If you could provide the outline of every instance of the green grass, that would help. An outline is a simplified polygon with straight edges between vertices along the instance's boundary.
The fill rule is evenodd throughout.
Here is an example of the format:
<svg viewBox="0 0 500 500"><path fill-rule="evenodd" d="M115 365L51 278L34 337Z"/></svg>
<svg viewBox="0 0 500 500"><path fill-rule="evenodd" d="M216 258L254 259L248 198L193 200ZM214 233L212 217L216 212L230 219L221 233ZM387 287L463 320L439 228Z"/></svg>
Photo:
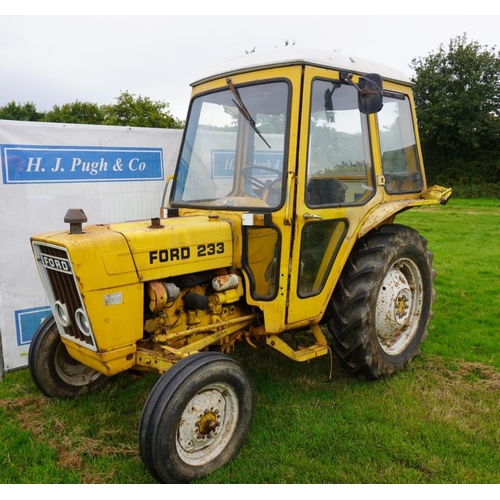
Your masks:
<svg viewBox="0 0 500 500"><path fill-rule="evenodd" d="M398 221L416 228L425 236L434 255L434 266L437 272L436 287L438 295L434 309L435 317L430 328L431 339L426 346L426 352L448 358L462 357L467 360L484 363L500 369L500 345L498 312L500 312L500 200L456 200L452 199L446 207L431 207L407 212L398 217Z"/></svg>
<svg viewBox="0 0 500 500"><path fill-rule="evenodd" d="M500 200L451 200L447 206L416 209L402 214L396 221L415 227L428 240L437 272L435 314L420 356L404 371L388 379L372 382L358 380L344 373L335 358L323 357L307 363L295 363L272 349L257 350L239 344L234 355L248 370L255 387L255 412L252 427L244 446L234 461L199 483L432 484L496 484L500 483L500 282ZM152 374L137 378L130 374L120 375L102 391L70 401L51 400L42 396L33 384L26 369L6 374L0 385L0 483L155 483L143 464L138 453L137 429L142 407L158 375Z"/></svg>

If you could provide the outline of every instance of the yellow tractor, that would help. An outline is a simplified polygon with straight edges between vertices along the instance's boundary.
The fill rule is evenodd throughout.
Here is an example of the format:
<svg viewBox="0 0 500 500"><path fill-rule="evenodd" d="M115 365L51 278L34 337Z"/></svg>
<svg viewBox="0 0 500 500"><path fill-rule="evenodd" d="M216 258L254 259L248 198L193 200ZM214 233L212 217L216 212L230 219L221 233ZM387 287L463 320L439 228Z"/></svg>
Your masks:
<svg viewBox="0 0 500 500"><path fill-rule="evenodd" d="M230 354L241 341L257 348L273 348L299 363L335 351L341 365L355 376L373 380L403 369L419 352L432 312L434 272L426 241L415 229L394 223L396 215L413 207L447 202L452 190L426 184L410 80L397 70L338 53L289 47L279 50L248 54L215 67L211 74L193 83L192 96L175 173L167 182L160 213L145 221L89 225L83 209L69 209L64 218L70 229L33 236L31 242L38 268L53 313L37 330L29 350L29 368L35 384L48 397L71 398L100 386L110 377L128 370L154 370L161 374L145 404L139 424L139 450L148 469L159 482L186 482L208 474L234 458L243 444L251 424L254 404L253 387L245 369ZM310 343L299 347L293 342L298 332L310 334Z"/></svg>

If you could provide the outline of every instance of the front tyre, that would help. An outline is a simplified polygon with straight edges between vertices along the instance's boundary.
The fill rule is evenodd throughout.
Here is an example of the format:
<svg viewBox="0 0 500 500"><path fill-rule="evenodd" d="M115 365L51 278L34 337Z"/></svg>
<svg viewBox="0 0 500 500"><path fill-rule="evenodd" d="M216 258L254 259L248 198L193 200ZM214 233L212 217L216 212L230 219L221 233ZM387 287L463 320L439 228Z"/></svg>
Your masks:
<svg viewBox="0 0 500 500"><path fill-rule="evenodd" d="M108 381L108 377L90 368L75 360L70 356L61 340L54 317L51 315L44 320L35 333L31 342L28 355L28 364L32 380L41 392L49 397L65 399L72 398L102 386Z"/></svg>
<svg viewBox="0 0 500 500"><path fill-rule="evenodd" d="M140 452L144 462L156 479L163 483L182 483L202 477L226 464L236 456L243 444L251 424L253 413L253 389L249 378L242 366L235 360L226 355L214 352L204 352L189 356L178 362L159 379L149 396L144 407L139 427L139 440Z"/></svg>
<svg viewBox="0 0 500 500"><path fill-rule="evenodd" d="M356 243L335 289L330 305L331 316L328 326L333 338L332 348L339 358L341 365L353 374L366 379L376 379L400 370L419 353L421 343L427 336L427 325L432 316L431 307L435 294L433 287L435 272L432 268L432 254L427 248L427 242L412 228L395 224L384 226L369 233Z"/></svg>

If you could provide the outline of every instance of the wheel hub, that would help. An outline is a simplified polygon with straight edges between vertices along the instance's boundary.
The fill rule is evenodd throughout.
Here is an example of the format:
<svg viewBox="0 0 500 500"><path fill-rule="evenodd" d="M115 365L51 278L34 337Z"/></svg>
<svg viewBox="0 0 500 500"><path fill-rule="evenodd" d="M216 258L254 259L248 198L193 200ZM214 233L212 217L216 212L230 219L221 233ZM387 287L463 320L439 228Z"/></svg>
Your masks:
<svg viewBox="0 0 500 500"><path fill-rule="evenodd" d="M177 437L177 449L184 462L192 464L206 463L212 456L217 456L224 447L234 431L237 421L238 409L237 396L232 388L224 384L215 383L196 394L185 408L178 426Z"/></svg>
<svg viewBox="0 0 500 500"><path fill-rule="evenodd" d="M416 262L408 258L401 258L388 271L379 290L376 306L376 330L380 346L388 355L395 355L403 351L412 340L418 330L422 312L423 290L422 276Z"/></svg>
<svg viewBox="0 0 500 500"><path fill-rule="evenodd" d="M54 361L55 369L57 374L61 379L61 380L70 385L82 387L87 385L98 379L101 375L100 373L93 369L86 366L72 358L68 353L65 346L62 343L57 347Z"/></svg>
<svg viewBox="0 0 500 500"><path fill-rule="evenodd" d="M395 308L395 313L396 321L399 321L403 319L407 316L411 301L411 297L404 291L398 295L396 299Z"/></svg>
<svg viewBox="0 0 500 500"><path fill-rule="evenodd" d="M205 411L205 413L196 424L198 428L199 432L198 433L198 437L202 438L208 435L217 428L220 424L217 418L217 414L220 412L217 409L213 411Z"/></svg>
<svg viewBox="0 0 500 500"><path fill-rule="evenodd" d="M377 333L380 338L386 340L391 339L398 335L404 327L408 325L410 315L412 307L412 292L407 279L400 269L393 268L386 275L379 293L377 304L376 319Z"/></svg>

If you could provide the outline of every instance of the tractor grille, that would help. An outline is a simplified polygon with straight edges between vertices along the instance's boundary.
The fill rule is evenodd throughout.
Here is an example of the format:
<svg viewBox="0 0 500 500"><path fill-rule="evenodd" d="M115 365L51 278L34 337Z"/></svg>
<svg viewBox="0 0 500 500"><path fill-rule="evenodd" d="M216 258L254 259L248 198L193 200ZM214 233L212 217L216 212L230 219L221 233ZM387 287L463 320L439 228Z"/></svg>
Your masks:
<svg viewBox="0 0 500 500"><path fill-rule="evenodd" d="M79 327L76 318L76 314L78 310L87 316L76 282L71 263L67 251L63 248L53 246L34 243L34 247L37 263L46 293L50 301L61 334L75 342L95 351L96 349L95 341L91 330L89 334L84 334ZM65 327L58 318L55 306L57 302L65 306L69 319L69 323Z"/></svg>

